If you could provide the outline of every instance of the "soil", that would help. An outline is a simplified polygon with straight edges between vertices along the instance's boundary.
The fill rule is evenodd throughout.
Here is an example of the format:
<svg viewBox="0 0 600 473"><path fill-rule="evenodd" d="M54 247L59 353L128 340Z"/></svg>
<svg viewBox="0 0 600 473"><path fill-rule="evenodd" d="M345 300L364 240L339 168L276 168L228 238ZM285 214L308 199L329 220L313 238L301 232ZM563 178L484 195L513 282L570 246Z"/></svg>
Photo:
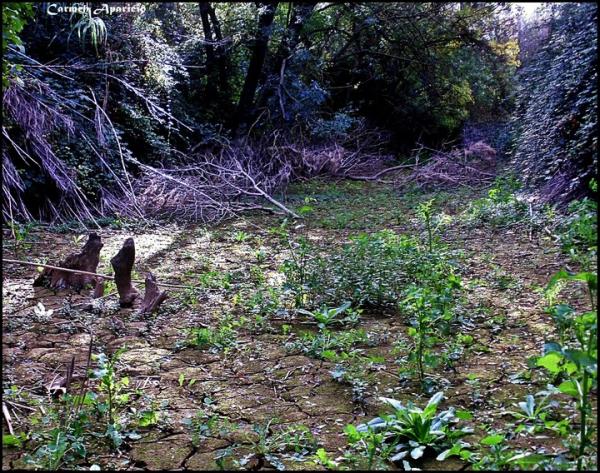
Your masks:
<svg viewBox="0 0 600 473"><path fill-rule="evenodd" d="M75 358L75 384L84 375L90 338L94 337L93 353L110 353L127 346L118 366L119 377L128 376L130 388L136 391L125 411L155 409L159 414L158 424L136 429L142 438L129 441L118 453L101 446L88 452L87 464L120 469L216 469L219 453L240 459L253 451L254 427L271 421L273 427L304 424L333 459L341 455L347 444L344 426L364 422L384 411L379 395L424 405L429 397L414 381L401 381L398 376L398 354L392 350L395 340L406 339L407 321L387 314L364 313L360 325L380 343L364 350L386 358L369 376L372 382L362 403L353 402L351 386L336 382L329 373L335 365L286 350L285 343L311 327L304 318L271 320L263 327L242 326L238 330L237 345L228 352L181 346L190 328L214 326L225 313L240 314L233 295L253 281L252 267L260 266L268 284L282 282L279 266L290 255L286 244L271 230L282 223L280 217L262 214L243 217L209 229L199 225L170 225L97 230L104 242L98 272L110 273L110 260L129 236L136 240L135 279L151 270L159 282L197 284L202 273L231 274L230 287L204 287L191 299L185 291L166 288L171 295L155 315L141 315L133 308L120 308L116 293L104 298L90 309L91 291L52 291L31 286L37 274L30 266L3 264L3 389L15 386L27 408L12 406L14 431L36 430L27 422L32 410L51 402L45 388ZM569 264L552 240L540 234L530 237L528 228L464 227L457 218L468 197L458 192L444 199L443 211L457 219L440 232L443 243L463 252L459 262L466 295L459 333L472 335L474 342L452 368L435 372L446 394L442 405L472 411L475 434L466 439L474 445L483 434L482 423L497 430L514 420L506 413L527 395L542 390L547 380L540 372L527 370L527 358L540 354L545 341L554 333L541 289L555 272ZM414 199L383 185L357 183L311 184L294 189L287 197L287 204L301 203L306 195L316 199L313 213L301 223L289 223L290 236L304 235L323 246L339 244L355 233L384 229L419 234L423 231L414 213ZM82 244L74 241L75 234L59 234L37 228L17 250L7 242L3 249L4 257L55 263ZM186 422L202 410L236 426L195 439ZM527 447L553 453L565 450L559 438L547 434L527 437ZM3 469L27 467L22 458L26 449L3 448ZM458 470L469 465L452 458L440 463L427 457L420 468ZM323 469L310 454L299 461L282 459L287 469ZM34 307L39 303L53 312L47 321L35 319ZM586 304L584 292L572 292L572 302L582 307ZM265 259L258 263L255 251L263 250ZM291 325L287 333L281 325Z"/></svg>

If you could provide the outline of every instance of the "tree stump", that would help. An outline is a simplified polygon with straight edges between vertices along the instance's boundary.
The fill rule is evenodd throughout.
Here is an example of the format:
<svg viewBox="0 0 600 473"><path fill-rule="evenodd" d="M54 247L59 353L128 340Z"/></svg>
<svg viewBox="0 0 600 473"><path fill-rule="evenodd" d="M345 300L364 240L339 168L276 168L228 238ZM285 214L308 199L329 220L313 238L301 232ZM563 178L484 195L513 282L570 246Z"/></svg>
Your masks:
<svg viewBox="0 0 600 473"><path fill-rule="evenodd" d="M121 307L130 307L139 294L138 290L131 284L131 274L135 258L135 247L133 238L127 238L121 249L110 261L114 271L114 279L119 294L120 304Z"/></svg>
<svg viewBox="0 0 600 473"><path fill-rule="evenodd" d="M160 291L158 285L157 285L155 276L150 272L146 273L145 286L145 292L140 311L141 314L151 314L157 310L160 305L168 296L167 291Z"/></svg>
<svg viewBox="0 0 600 473"><path fill-rule="evenodd" d="M104 295L105 286L104 281L102 278L98 278L98 280L95 287L94 292L92 297L95 299L103 297Z"/></svg>
<svg viewBox="0 0 600 473"><path fill-rule="evenodd" d="M41 275L34 280L33 286L43 286L56 290L70 288L79 290L88 285L95 287L97 280L95 276L84 274L72 273L55 269L45 268ZM99 254L103 244L100 236L93 232L89 234L88 240L79 254L71 254L61 261L58 266L69 269L85 271L95 273L99 262Z"/></svg>

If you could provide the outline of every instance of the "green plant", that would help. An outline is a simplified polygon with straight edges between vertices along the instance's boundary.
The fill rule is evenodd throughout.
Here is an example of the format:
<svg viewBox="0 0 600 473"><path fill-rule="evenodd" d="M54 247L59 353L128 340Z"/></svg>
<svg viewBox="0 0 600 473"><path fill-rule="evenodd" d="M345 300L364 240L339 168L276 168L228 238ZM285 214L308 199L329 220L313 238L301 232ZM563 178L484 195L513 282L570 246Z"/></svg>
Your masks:
<svg viewBox="0 0 600 473"><path fill-rule="evenodd" d="M246 241L250 236L251 235L246 232L241 230L240 231L236 231L233 237L235 241L240 243Z"/></svg>
<svg viewBox="0 0 600 473"><path fill-rule="evenodd" d="M33 16L33 2L7 2L2 4L2 55L4 59L2 65L2 88L5 92L9 85L9 78L11 74L22 69L21 65L9 62L7 55L9 45L22 48L23 43L19 35L29 19Z"/></svg>
<svg viewBox="0 0 600 473"><path fill-rule="evenodd" d="M292 259L284 261L282 268L283 272L286 277L286 284L284 288L293 290L295 297L295 305L303 308L308 301L308 292L314 287L318 286L318 282L310 270L312 266L310 258L313 251L306 238L301 237L295 242L287 241Z"/></svg>
<svg viewBox="0 0 600 473"><path fill-rule="evenodd" d="M309 311L302 309L298 309L298 312L313 317L318 324L319 329L324 329L336 323L345 324L347 323L354 324L358 322L360 312L350 309L351 302L347 302L339 307L331 309L323 306L321 309L313 311ZM342 320L337 317L347 311L349 313Z"/></svg>
<svg viewBox="0 0 600 473"><path fill-rule="evenodd" d="M310 310L322 306L336 307L350 300L353 307L387 309L395 308L410 283L432 282L441 275L452 272L454 266L447 254L440 250L433 253L422 251L416 239L388 231L383 231L372 234L363 234L352 237L349 242L326 253L301 238L294 246L292 258L283 262L282 269L285 279L284 289L294 295L296 306Z"/></svg>
<svg viewBox="0 0 600 473"><path fill-rule="evenodd" d="M97 438L107 438L111 448L120 447L126 438L133 440L139 439L140 435L133 431L124 431L128 420L127 415L118 409L130 402L129 392L125 392L129 384L127 377L119 378L116 368L118 360L125 349L120 349L109 358L103 353L89 356L98 362L98 368L90 371L80 388L78 394L73 394L74 389L72 384L67 388L67 392L41 409L42 415L33 414L29 419L32 429L29 437L34 447L32 453L25 456L25 462L37 469L53 470L73 467L86 459L89 447L92 443L97 449ZM141 411L141 419L148 416L146 411Z"/></svg>
<svg viewBox="0 0 600 473"><path fill-rule="evenodd" d="M323 448L319 448L316 452L315 457L316 460L327 469L337 469L339 463L329 458L329 456Z"/></svg>
<svg viewBox="0 0 600 473"><path fill-rule="evenodd" d="M569 204L567 215L558 226L558 238L564 252L570 255L573 260L581 264L586 269L590 269L596 259L598 235L597 232L597 200L586 197L580 200L574 201ZM593 192L597 193L597 183L595 179L590 180L590 187Z"/></svg>
<svg viewBox="0 0 600 473"><path fill-rule="evenodd" d="M18 254L21 249L27 250L31 248L31 244L27 242L27 238L32 230L35 226L36 223L30 222L23 224L16 222L11 221L7 224L9 227L13 236L15 243L15 253Z"/></svg>
<svg viewBox="0 0 600 473"><path fill-rule="evenodd" d="M434 199L430 199L430 200L420 203L417 208L417 213L424 223L427 231L428 239L428 247L430 252L434 251L433 250L433 236L432 223L433 207Z"/></svg>
<svg viewBox="0 0 600 473"><path fill-rule="evenodd" d="M537 366L543 367L555 378L560 377L565 380L557 387L559 391L574 398L579 415L579 437L577 451L577 469L581 470L584 464L586 449L591 443L592 426L589 421L589 416L591 412L591 393L597 384L597 314L595 310L596 305L597 275L593 273L584 273L570 274L562 270L552 277L545 291L552 294L552 301L556 295L556 288L563 282L585 282L587 287L590 300L591 311L578 314L573 310L562 310L564 317L560 318L559 336L562 343L552 341L545 344L545 354L536 361Z"/></svg>
<svg viewBox="0 0 600 473"><path fill-rule="evenodd" d="M208 271L199 275L198 276L199 285L204 288L221 289L221 288L227 290L231 287L233 277L231 273L227 273L220 271Z"/></svg>
<svg viewBox="0 0 600 473"><path fill-rule="evenodd" d="M199 446L204 439L211 436L223 436L237 429L238 425L232 422L226 417L215 412L210 402L205 408L201 409L192 417L187 417L181 422L192 432L192 445Z"/></svg>
<svg viewBox="0 0 600 473"><path fill-rule="evenodd" d="M402 301L401 308L411 316L411 326L408 330L408 334L413 340L413 349L408 360L416 365L419 380L422 386L425 387L425 365L432 367L437 366L441 360L438 354L433 351L433 347L442 340L441 336L449 330L449 326L454 318L453 293L461 287L460 279L451 273L444 279L435 282L432 287L419 287L413 284L408 288L406 298Z"/></svg>
<svg viewBox="0 0 600 473"><path fill-rule="evenodd" d="M76 32L82 46L85 47L86 38L89 33L91 43L94 47L97 55L98 53L98 45L106 43L107 35L107 29L103 20L98 16L93 16L90 10L84 10L79 19L73 26L69 35L69 40L72 33ZM73 13L71 17L72 20L75 14Z"/></svg>
<svg viewBox="0 0 600 473"><path fill-rule="evenodd" d="M378 399L393 408L393 414L382 415L356 427L349 425L345 431L350 444L366 452L369 459L369 468L371 467L373 458L377 455L392 462L403 461L404 469L411 469L410 461L422 458L428 449L438 452L437 460L443 460L451 454L459 454L469 446L459 439L473 431L468 428L456 429L456 424L462 419L471 419L470 413L463 411L455 411L454 407L438 413L437 408L443 397L443 392L437 392L429 401L423 410L410 402L406 405L396 400L382 397ZM468 454L462 453L464 457L468 458ZM458 444L459 449L452 450Z"/></svg>
<svg viewBox="0 0 600 473"><path fill-rule="evenodd" d="M367 372L372 365L376 363L382 363L386 360L382 357L369 357L363 356L357 351L345 359L339 360L339 362L330 373L335 381L351 386L352 396L352 401L359 404L364 404L368 387L375 382L372 376L368 376Z"/></svg>
<svg viewBox="0 0 600 473"><path fill-rule="evenodd" d="M127 350L124 348L120 348L109 357L103 353L91 357L98 362L98 368L92 372L92 379L100 380L98 388L100 393L106 393L105 401L95 400L95 407L101 415L106 415L107 421L106 431L105 436L110 439L114 447L117 448L124 442L120 432L123 426L117 421L116 414L117 407L129 401L130 394L123 391L129 386L129 377L118 378L116 371L116 366L120 356Z"/></svg>
<svg viewBox="0 0 600 473"><path fill-rule="evenodd" d="M204 327L190 329L185 343L187 346L201 349L208 348L214 351L223 351L227 353L237 346L237 333L232 322L227 318L222 318L219 322L216 328Z"/></svg>
<svg viewBox="0 0 600 473"><path fill-rule="evenodd" d="M306 426L299 424L283 426L271 426L276 419L271 419L263 425L257 424L253 426L253 430L257 436L251 442L251 447L252 452L241 459L237 462L239 466L243 467L248 464L250 460L255 459L262 463L263 461L280 471L286 469L281 460L285 458L292 458L297 459L315 453L316 447L316 442L311 432Z"/></svg>
<svg viewBox="0 0 600 473"><path fill-rule="evenodd" d="M314 207L309 204L318 202L317 201L317 200L311 197L306 196L304 199L304 205L303 205L297 209L297 213L302 216L304 216L308 215L314 211Z"/></svg>
<svg viewBox="0 0 600 473"><path fill-rule="evenodd" d="M273 226L268 229L269 234L273 235L277 237L282 241L288 241L289 237L289 232L288 230L289 222L286 217L278 226Z"/></svg>
<svg viewBox="0 0 600 473"><path fill-rule="evenodd" d="M467 208L463 213L463 218L466 223L470 225L477 225L483 223L488 223L496 227L506 227L520 223L527 217L527 205L516 197L515 193L520 189L521 185L517 179L512 176L497 177L492 187L488 192L487 197L476 199L470 202Z"/></svg>
<svg viewBox="0 0 600 473"><path fill-rule="evenodd" d="M266 287L261 285L255 292L251 293L250 297L244 297L244 302L241 304L244 309L257 316L266 317L274 316L285 312L286 310L282 305L282 298L283 296L279 288L270 286Z"/></svg>
<svg viewBox="0 0 600 473"><path fill-rule="evenodd" d="M556 407L557 402L550 402L550 396L555 392L548 390L536 394L542 398L538 402L532 394L527 395L525 400L513 405L514 407L518 407L520 411L509 411L507 412L522 423L516 428L515 432L518 433L524 430L530 433L532 433L546 427L546 422L549 412L552 407Z"/></svg>
<svg viewBox="0 0 600 473"><path fill-rule="evenodd" d="M480 440L480 445L488 450L484 455L472 455L470 459L473 470L477 471L518 470L516 471L546 469L543 467L551 467L548 469L556 469L551 466L556 466L558 462L553 462L553 458L546 455L520 451L511 450L509 446L505 443L505 435L501 433L492 433Z"/></svg>
<svg viewBox="0 0 600 473"><path fill-rule="evenodd" d="M266 254L265 249L261 247L254 250L254 255L256 259L257 264L261 264L265 262L266 258Z"/></svg>
<svg viewBox="0 0 600 473"><path fill-rule="evenodd" d="M51 430L48 434L47 442L35 450L32 455L26 455L25 462L37 468L51 470L58 470L65 465L86 457L87 451L80 431L75 429L68 428L64 429L58 427Z"/></svg>
<svg viewBox="0 0 600 473"><path fill-rule="evenodd" d="M309 333L302 333L300 339L286 344L287 350L298 350L307 355L315 358L336 361L347 359L352 356L356 356L358 352L356 350L355 345L362 343L366 343L368 339L366 332L362 330L353 329L348 331L334 334L328 330L320 330L317 334Z"/></svg>
<svg viewBox="0 0 600 473"><path fill-rule="evenodd" d="M281 327L282 334L285 336L286 336L289 334L292 327L291 325L287 324L283 324Z"/></svg>

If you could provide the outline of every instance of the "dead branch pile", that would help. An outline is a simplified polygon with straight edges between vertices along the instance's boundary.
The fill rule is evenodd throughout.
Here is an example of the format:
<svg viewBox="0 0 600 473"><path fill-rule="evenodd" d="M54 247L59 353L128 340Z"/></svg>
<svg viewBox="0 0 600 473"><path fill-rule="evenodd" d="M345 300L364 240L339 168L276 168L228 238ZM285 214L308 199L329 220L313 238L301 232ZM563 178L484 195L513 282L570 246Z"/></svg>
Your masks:
<svg viewBox="0 0 600 473"><path fill-rule="evenodd" d="M422 187L429 188L443 188L459 186L465 186L476 187L487 184L495 178L496 172L496 151L484 142L479 141L461 149L456 148L448 152L433 150L433 155L426 163L420 166L415 166L412 173L404 179L404 183L413 182Z"/></svg>
<svg viewBox="0 0 600 473"><path fill-rule="evenodd" d="M356 174L367 173L375 173L386 167L392 160L392 156L364 152L361 148L355 149L349 149L339 144L305 147L291 145L284 145L279 150L279 155L285 156L292 170L292 178L297 179L302 179L325 175L336 177L350 177Z"/></svg>
<svg viewBox="0 0 600 473"><path fill-rule="evenodd" d="M146 165L132 158L128 159L142 170L140 177L133 181L135 200L124 194L105 194L103 206L122 215L135 215L134 202L146 217L177 218L189 221L218 222L247 210L262 210L290 215L295 218L300 217L273 196L293 180L310 178L320 175L347 177L354 172L361 172L368 168L372 173L385 166L390 157L363 153L359 150L349 150L338 144L307 147L290 143L278 144L274 141L267 145L247 144L223 146L219 151L207 152L188 157L181 154L181 165L170 168L158 168Z"/></svg>
<svg viewBox="0 0 600 473"><path fill-rule="evenodd" d="M190 221L217 222L245 210L256 209L279 211L297 217L295 213L272 197L275 191L289 182L291 171L289 164L275 156L266 156L257 149L249 146L234 147L228 146L217 152L187 157L183 156L179 166L171 168L158 168L146 165L132 158L129 159L141 169L141 175L133 183L136 203L146 216L165 218L178 218ZM133 214L132 201L120 195L105 194L104 206L125 215Z"/></svg>

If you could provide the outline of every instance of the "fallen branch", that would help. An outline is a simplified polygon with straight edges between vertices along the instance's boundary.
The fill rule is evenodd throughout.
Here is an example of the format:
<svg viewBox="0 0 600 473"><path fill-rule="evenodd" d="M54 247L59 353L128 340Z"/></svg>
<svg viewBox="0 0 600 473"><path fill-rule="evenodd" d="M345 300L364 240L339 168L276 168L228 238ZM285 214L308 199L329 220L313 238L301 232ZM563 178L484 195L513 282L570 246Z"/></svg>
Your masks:
<svg viewBox="0 0 600 473"><path fill-rule="evenodd" d="M57 269L63 271L82 274L85 274L98 277L107 280L114 280L113 276L79 270L75 270L56 266L39 263L36 263L18 260L3 258L1 263L5 263L19 264L31 266L36 267L40 267L52 269ZM200 287L202 285L180 285L165 283L156 283L160 286L172 288L185 289L192 289ZM142 284L146 282L143 280L133 279L130 281Z"/></svg>
<svg viewBox="0 0 600 473"><path fill-rule="evenodd" d="M404 165L399 165L388 168L381 171L377 173L372 176L362 176L344 175L345 178L353 180L359 180L372 181L376 180L381 176L385 174L396 170L410 168L415 168L418 164L402 164Z"/></svg>

